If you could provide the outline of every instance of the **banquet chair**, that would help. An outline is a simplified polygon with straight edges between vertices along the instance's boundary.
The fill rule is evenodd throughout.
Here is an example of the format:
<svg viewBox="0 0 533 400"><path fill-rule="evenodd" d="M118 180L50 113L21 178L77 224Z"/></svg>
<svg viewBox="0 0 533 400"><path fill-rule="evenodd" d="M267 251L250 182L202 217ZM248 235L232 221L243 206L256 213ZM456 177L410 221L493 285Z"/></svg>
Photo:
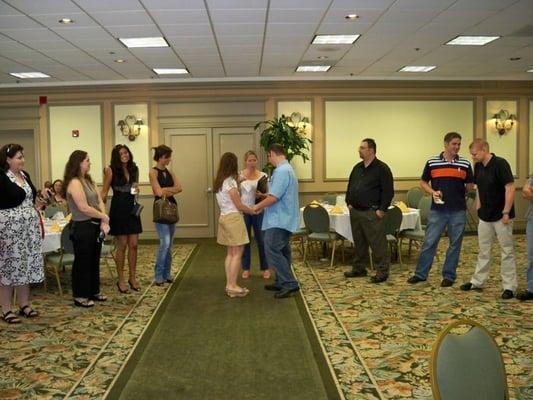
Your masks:
<svg viewBox="0 0 533 400"><path fill-rule="evenodd" d="M336 205L337 195L337 193L331 193L327 192L329 193L324 194L322 198L322 202L331 205Z"/></svg>
<svg viewBox="0 0 533 400"><path fill-rule="evenodd" d="M407 206L410 208L417 208L420 200L424 195L424 194L420 187L413 187L408 190L407 195Z"/></svg>
<svg viewBox="0 0 533 400"><path fill-rule="evenodd" d="M334 263L334 259L337 241L341 241L342 258L344 263L344 249L343 244L344 238L336 232L330 230L330 226L329 215L325 208L317 204L309 204L304 209L303 214L304 222L307 232L303 261L305 265L306 262L310 243L315 242L330 243L332 248L330 267L332 267Z"/></svg>
<svg viewBox="0 0 533 400"><path fill-rule="evenodd" d="M420 213L421 225L421 229L408 229L404 230L399 233L399 247L401 248L404 239L408 239L408 257L410 258L412 246L413 243L418 244L424 242L425 232L425 227L426 227L432 202L432 197L428 196L423 196L420 200L418 204L418 208ZM437 256L437 261L439 260L438 253Z"/></svg>
<svg viewBox="0 0 533 400"><path fill-rule="evenodd" d="M67 224L63 229L61 233L61 246L60 250L56 253L48 254L45 259L47 265L51 265L53 269L56 279L60 296L64 295L63 294L59 273L60 268L64 270L65 266L72 265L74 261L74 249L72 241L70 238L70 225Z"/></svg>
<svg viewBox="0 0 533 400"><path fill-rule="evenodd" d="M433 398L437 400L496 400L509 399L509 395L505 367L500 350L496 342L486 328L474 321L465 319L452 322L440 332L436 341L433 345L430 364L430 378Z"/></svg>
<svg viewBox="0 0 533 400"><path fill-rule="evenodd" d="M305 251L305 240L308 232L305 228L301 228L297 231L292 233L290 237L290 241L298 241L298 250L303 258Z"/></svg>
<svg viewBox="0 0 533 400"><path fill-rule="evenodd" d="M465 230L470 231L477 232L478 219L476 213L475 199L476 197L476 192L477 191L473 190L466 193L466 223Z"/></svg>
<svg viewBox="0 0 533 400"><path fill-rule="evenodd" d="M402 267L401 249L399 245L399 232L403 217L402 211L398 207L394 206L394 207L388 209L385 215L383 220L384 228L391 255L391 258L395 250L401 267Z"/></svg>
<svg viewBox="0 0 533 400"><path fill-rule="evenodd" d="M114 274L113 269L110 263L112 260L114 265L116 262L115 256L116 246L116 241L112 238L104 241L102 245L100 259L104 261L108 269L110 275L113 280L115 278Z"/></svg>

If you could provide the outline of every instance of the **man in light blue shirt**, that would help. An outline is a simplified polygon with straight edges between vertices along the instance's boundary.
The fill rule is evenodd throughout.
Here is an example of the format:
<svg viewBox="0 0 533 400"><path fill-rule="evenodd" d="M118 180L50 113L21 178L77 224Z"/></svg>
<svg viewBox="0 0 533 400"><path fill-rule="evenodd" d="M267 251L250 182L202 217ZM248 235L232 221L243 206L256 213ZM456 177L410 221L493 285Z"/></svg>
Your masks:
<svg viewBox="0 0 533 400"><path fill-rule="evenodd" d="M291 269L291 250L289 242L290 235L299 229L299 214L298 181L293 169L286 159L286 152L282 145L274 144L268 148L268 155L271 163L276 167L273 173L268 196L254 207L255 212L259 212L266 208L262 226L264 237L265 253L269 264L275 271L276 275L274 284L265 285L266 290L276 291L274 298L285 298L299 290L299 285Z"/></svg>

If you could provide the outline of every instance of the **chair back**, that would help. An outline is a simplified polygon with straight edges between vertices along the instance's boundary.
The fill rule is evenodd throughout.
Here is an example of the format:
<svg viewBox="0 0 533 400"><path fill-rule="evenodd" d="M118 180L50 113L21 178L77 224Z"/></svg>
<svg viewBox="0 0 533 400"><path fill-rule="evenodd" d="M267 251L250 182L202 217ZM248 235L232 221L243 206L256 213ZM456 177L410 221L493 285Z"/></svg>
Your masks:
<svg viewBox="0 0 533 400"><path fill-rule="evenodd" d="M331 205L336 205L337 194L335 193L326 193L322 198L322 202Z"/></svg>
<svg viewBox="0 0 533 400"><path fill-rule="evenodd" d="M481 325L474 321L465 319L453 322L440 333L432 349L430 368L430 375L433 397L437 400L496 400L509 399L506 375L504 364L498 345L487 330ZM450 331L457 330L462 327L458 333Z"/></svg>
<svg viewBox="0 0 533 400"><path fill-rule="evenodd" d="M47 218L51 218L58 212L62 212L66 217L67 213L67 209L65 207L57 205L50 205L46 207L44 211L46 219Z"/></svg>
<svg viewBox="0 0 533 400"><path fill-rule="evenodd" d="M423 191L418 187L413 187L408 190L407 195L407 206L411 208L417 208L420 200L424 195Z"/></svg>
<svg viewBox="0 0 533 400"><path fill-rule="evenodd" d="M429 215L430 209L431 211L432 197L430 196L423 196L420 200L418 204L418 208L420 211L421 224L424 226L428 224L427 223Z"/></svg>
<svg viewBox="0 0 533 400"><path fill-rule="evenodd" d="M397 207L395 206L388 209L383 218L383 222L384 226L385 234L388 235L396 236L400 228L403 217L402 211Z"/></svg>
<svg viewBox="0 0 533 400"><path fill-rule="evenodd" d="M61 246L63 253L70 254L74 254L74 248L73 243L70 237L70 224L67 224L63 229L61 233Z"/></svg>
<svg viewBox="0 0 533 400"><path fill-rule="evenodd" d="M325 208L320 205L316 204L308 204L304 209L303 213L304 223L307 230L311 233L329 233L330 227L329 216Z"/></svg>

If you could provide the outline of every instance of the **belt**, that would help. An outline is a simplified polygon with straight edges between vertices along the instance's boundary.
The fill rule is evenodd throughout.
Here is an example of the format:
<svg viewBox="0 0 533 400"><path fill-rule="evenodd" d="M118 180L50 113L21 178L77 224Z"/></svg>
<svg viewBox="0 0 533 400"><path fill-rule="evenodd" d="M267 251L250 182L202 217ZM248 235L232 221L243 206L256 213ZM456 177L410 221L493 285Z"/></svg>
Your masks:
<svg viewBox="0 0 533 400"><path fill-rule="evenodd" d="M121 186L113 186L112 188L114 192L117 192L130 193L131 189L131 185L125 185Z"/></svg>
<svg viewBox="0 0 533 400"><path fill-rule="evenodd" d="M377 206L364 207L360 206L353 206L354 209L359 211L363 211L376 210L380 208Z"/></svg>

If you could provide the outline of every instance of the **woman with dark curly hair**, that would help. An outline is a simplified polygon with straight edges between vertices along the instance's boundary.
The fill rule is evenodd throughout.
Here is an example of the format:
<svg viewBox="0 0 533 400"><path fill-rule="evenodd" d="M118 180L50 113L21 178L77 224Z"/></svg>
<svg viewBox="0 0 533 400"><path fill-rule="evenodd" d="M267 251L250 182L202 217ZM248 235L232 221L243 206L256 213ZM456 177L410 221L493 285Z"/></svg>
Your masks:
<svg viewBox="0 0 533 400"><path fill-rule="evenodd" d="M65 168L63 193L67 200L68 205L72 215L71 228L71 234L74 250L74 261L72 269L72 289L75 306L84 307L94 307L94 301L106 301L107 297L100 293L100 258L102 239L109 231L109 218L106 213L104 204L100 197L99 192L89 173L91 163L87 152L80 150L75 150L70 156Z"/></svg>
<svg viewBox="0 0 533 400"><path fill-rule="evenodd" d="M143 232L140 217L134 213L135 197L138 193L138 182L139 174L137 165L133 162L133 156L127 145L119 144L113 148L110 165L104 169L104 181L101 196L105 203L110 186L113 192L109 214L110 220L110 234L116 237L117 245L115 259L118 278L117 287L120 293L128 293L124 275L126 248L128 249L129 278L128 283L131 289L135 291L140 291L140 287L137 282L136 277L137 250L139 233Z"/></svg>

